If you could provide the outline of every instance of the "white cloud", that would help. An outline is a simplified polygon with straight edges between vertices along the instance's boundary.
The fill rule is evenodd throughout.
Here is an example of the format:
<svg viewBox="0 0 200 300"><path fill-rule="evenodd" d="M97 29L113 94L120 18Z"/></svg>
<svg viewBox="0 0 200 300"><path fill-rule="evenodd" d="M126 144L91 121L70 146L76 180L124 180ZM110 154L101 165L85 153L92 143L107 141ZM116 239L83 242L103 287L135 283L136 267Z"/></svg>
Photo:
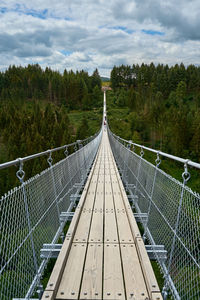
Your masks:
<svg viewBox="0 0 200 300"><path fill-rule="evenodd" d="M4 69L11 64L22 65L29 63L39 63L44 67L48 66L62 71L66 69L84 69L91 73L97 67L102 75L108 75L114 64L129 64L147 62L164 63L173 64L182 62L186 64L200 64L200 58L200 21L198 14L200 7L199 1L192 1L180 0L177 5L173 0L162 1L138 0L112 0L108 1L102 0L72 0L42 0L21 0L20 4L15 0L1 0L0 7L0 68Z"/></svg>

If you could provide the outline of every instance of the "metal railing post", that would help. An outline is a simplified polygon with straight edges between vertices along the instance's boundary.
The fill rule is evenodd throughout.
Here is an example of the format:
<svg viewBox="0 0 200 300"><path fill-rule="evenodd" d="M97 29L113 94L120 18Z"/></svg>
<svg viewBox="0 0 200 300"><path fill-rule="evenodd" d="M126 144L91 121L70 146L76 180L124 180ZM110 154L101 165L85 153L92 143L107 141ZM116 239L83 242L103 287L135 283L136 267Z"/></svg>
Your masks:
<svg viewBox="0 0 200 300"><path fill-rule="evenodd" d="M122 181L126 182L124 181L126 181L126 177L127 173L126 175L128 168L128 163L130 155L130 154L129 150L126 156L126 160L124 157L124 167L122 177ZM129 141L129 144L128 142L126 148L130 150L131 146L131 142L133 141Z"/></svg>
<svg viewBox="0 0 200 300"><path fill-rule="evenodd" d="M79 153L79 161L80 175L80 181L82 182L84 178L84 168L81 167L80 158L80 151ZM83 142L81 140L77 140L77 142L79 150L83 148L83 146L81 142ZM83 152L84 154L84 149Z"/></svg>
<svg viewBox="0 0 200 300"><path fill-rule="evenodd" d="M140 158L138 169L137 177L136 178L136 183L135 187L134 196L136 196L138 184L138 182L140 174L141 165L143 156L144 156L144 152L143 147L141 147Z"/></svg>
<svg viewBox="0 0 200 300"><path fill-rule="evenodd" d="M67 158L68 156L68 146L66 146L64 153L66 157ZM68 171L69 175L71 172L70 173L69 159L67 159L67 163ZM72 180L73 179L69 180L71 188L72 190L73 185Z"/></svg>
<svg viewBox="0 0 200 300"><path fill-rule="evenodd" d="M81 169L79 169L80 165L79 167L79 161L78 163L79 157L79 153L77 153L76 161L77 173L78 174L79 174L78 178L79 176L79 180L81 183ZM76 147L79 145L77 140L76 143L74 147L74 151L77 152L78 148Z"/></svg>

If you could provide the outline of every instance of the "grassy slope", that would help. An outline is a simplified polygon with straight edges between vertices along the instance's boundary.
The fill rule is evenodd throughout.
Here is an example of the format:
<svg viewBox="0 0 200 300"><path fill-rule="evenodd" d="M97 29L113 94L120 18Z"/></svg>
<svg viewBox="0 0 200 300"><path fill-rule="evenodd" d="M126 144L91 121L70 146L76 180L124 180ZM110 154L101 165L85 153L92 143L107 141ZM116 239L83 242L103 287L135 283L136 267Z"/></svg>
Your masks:
<svg viewBox="0 0 200 300"><path fill-rule="evenodd" d="M70 111L68 114L69 119L71 124L73 128L73 132L72 135L75 135L78 128L81 124L81 122L84 117L87 119L89 128L89 136L95 134L100 128L102 117L102 109L97 109L99 110L87 111Z"/></svg>

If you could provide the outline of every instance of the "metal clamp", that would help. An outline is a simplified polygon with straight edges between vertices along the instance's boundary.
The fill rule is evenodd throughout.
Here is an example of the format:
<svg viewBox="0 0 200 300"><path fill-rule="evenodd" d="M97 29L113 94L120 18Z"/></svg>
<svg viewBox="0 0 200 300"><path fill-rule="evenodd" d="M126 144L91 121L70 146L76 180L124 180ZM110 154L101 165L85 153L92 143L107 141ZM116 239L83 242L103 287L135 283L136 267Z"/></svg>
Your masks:
<svg viewBox="0 0 200 300"><path fill-rule="evenodd" d="M142 146L141 149L140 153L141 159L144 155L144 151Z"/></svg>
<svg viewBox="0 0 200 300"><path fill-rule="evenodd" d="M184 173L183 171L182 176L184 183L185 184L188 182L191 176L191 175L188 171L188 161L190 160L186 160L186 162L184 164Z"/></svg>
<svg viewBox="0 0 200 300"><path fill-rule="evenodd" d="M51 150L48 150L49 156L47 160L48 163L51 168L53 160L52 158L52 154Z"/></svg>
<svg viewBox="0 0 200 300"><path fill-rule="evenodd" d="M68 155L68 146L66 146L64 153L67 158Z"/></svg>
<svg viewBox="0 0 200 300"><path fill-rule="evenodd" d="M131 140L127 143L127 147L130 151L131 150L131 146L132 142Z"/></svg>
<svg viewBox="0 0 200 300"><path fill-rule="evenodd" d="M18 159L19 163L19 169L16 173L16 175L20 182L23 183L25 175L25 171L23 169L23 160L20 158Z"/></svg>
<svg viewBox="0 0 200 300"><path fill-rule="evenodd" d="M157 152L157 157L155 161L156 165L156 167L160 167L159 166L161 163L160 155L160 151Z"/></svg>

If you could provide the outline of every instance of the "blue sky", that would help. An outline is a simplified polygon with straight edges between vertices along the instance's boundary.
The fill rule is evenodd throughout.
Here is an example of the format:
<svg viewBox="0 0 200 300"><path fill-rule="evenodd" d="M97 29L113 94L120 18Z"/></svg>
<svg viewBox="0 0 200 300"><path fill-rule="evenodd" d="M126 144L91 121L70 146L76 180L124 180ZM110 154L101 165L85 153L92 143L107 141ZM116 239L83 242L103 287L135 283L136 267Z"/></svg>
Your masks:
<svg viewBox="0 0 200 300"><path fill-rule="evenodd" d="M147 30L143 29L142 32L146 34L151 35L153 36L158 35L162 36L166 34L165 33L160 31L151 30Z"/></svg>
<svg viewBox="0 0 200 300"><path fill-rule="evenodd" d="M199 16L200 8L200 2L195 0L191 1L181 0L178 4L171 0L159 1L141 0L112 0L108 2L104 0L86 0L82 1L78 0L34 0L22 0L18 2L14 0L1 0L0 5L0 69L5 70L10 64L23 65L30 63L40 63L45 69L46 65L62 72L65 68L76 70L85 69L91 74L96 67L102 76L109 76L113 65L127 64L156 63L162 63L171 65L182 62L186 65L193 64L200 64L200 20Z"/></svg>

